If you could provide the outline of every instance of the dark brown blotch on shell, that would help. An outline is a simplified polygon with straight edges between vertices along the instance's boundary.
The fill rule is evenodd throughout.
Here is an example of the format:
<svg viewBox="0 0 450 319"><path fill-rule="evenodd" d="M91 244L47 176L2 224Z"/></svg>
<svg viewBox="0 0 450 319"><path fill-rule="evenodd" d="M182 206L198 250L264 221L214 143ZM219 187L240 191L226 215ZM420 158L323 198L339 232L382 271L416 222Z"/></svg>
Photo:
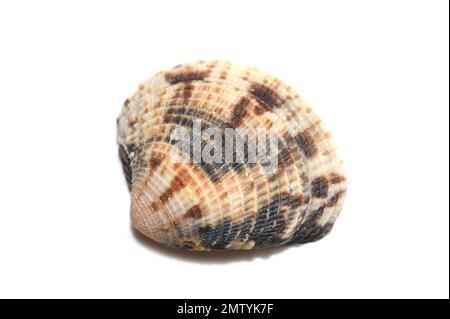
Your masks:
<svg viewBox="0 0 450 319"><path fill-rule="evenodd" d="M275 108L280 107L283 103L282 99L279 96L275 91L265 85L255 83L250 87L249 92L257 101L264 111L270 111Z"/></svg>
<svg viewBox="0 0 450 319"><path fill-rule="evenodd" d="M303 204L303 195L299 194L301 195L293 196L292 195L291 200L290 205L292 209L295 209L299 207Z"/></svg>
<svg viewBox="0 0 450 319"><path fill-rule="evenodd" d="M183 218L189 218L198 219L202 217L202 211L198 204L193 206L193 207L186 211L186 212L183 216Z"/></svg>
<svg viewBox="0 0 450 319"><path fill-rule="evenodd" d="M183 71L185 72L167 73L165 77L167 81L172 85L182 82L200 81L201 80L202 80L209 75L209 71Z"/></svg>
<svg viewBox="0 0 450 319"><path fill-rule="evenodd" d="M232 112L231 117L227 125L229 127L239 127L242 123L242 121L245 116L247 112L246 109L250 101L247 97L242 97L239 101L234 107Z"/></svg>
<svg viewBox="0 0 450 319"><path fill-rule="evenodd" d="M311 192L313 197L320 198L324 198L326 197L328 193L329 183L327 178L323 176L314 179L311 183Z"/></svg>
<svg viewBox="0 0 450 319"><path fill-rule="evenodd" d="M180 171L174 178L171 183L169 187L159 196L160 200L163 204L167 202L173 195L182 189L186 186L189 180L189 175L184 171Z"/></svg>
<svg viewBox="0 0 450 319"><path fill-rule="evenodd" d="M307 131L300 133L295 137L295 140L298 146L306 158L311 158L316 155L318 151L316 146L312 137Z"/></svg>
<svg viewBox="0 0 450 319"><path fill-rule="evenodd" d="M330 183L333 184L338 184L342 182L346 181L346 178L343 176L336 173L332 173L334 174L331 174L330 179Z"/></svg>
<svg viewBox="0 0 450 319"><path fill-rule="evenodd" d="M160 155L155 155L151 157L149 161L149 165L150 171L154 170L161 165L162 161L163 161L163 157Z"/></svg>

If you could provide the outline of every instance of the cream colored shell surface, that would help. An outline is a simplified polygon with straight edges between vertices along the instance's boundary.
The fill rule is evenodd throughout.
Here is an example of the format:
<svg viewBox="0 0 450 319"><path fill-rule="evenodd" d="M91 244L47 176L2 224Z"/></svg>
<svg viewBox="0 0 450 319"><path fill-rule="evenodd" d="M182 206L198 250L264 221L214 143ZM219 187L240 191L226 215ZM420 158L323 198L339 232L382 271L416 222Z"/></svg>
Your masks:
<svg viewBox="0 0 450 319"><path fill-rule="evenodd" d="M137 92L126 100L117 122L119 151L131 193L131 217L133 226L141 233L164 245L197 250L226 249L248 249L308 242L320 239L330 231L341 210L346 190L346 181L332 136L309 106L288 86L277 79L256 69L220 61L200 62L181 65L156 75L139 86ZM244 128L256 134L257 129L266 128L276 132L278 140L278 170L268 175L261 163L223 163L215 164L182 160L182 156L171 138L171 134L176 127L192 130L193 121L200 121L205 127L230 128ZM235 154L237 158L245 158L245 154Z"/></svg>

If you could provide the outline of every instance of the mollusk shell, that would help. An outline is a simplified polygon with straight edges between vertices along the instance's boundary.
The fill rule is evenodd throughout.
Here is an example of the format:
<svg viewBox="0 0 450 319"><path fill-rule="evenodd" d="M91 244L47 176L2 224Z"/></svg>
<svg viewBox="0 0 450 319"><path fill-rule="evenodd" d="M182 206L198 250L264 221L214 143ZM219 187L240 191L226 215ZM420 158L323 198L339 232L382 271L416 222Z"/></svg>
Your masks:
<svg viewBox="0 0 450 319"><path fill-rule="evenodd" d="M248 249L308 242L320 239L330 231L341 210L346 189L346 180L342 171L341 162L331 136L318 117L291 88L277 79L256 69L227 62L214 61L210 62L201 61L196 63L181 65L167 71L158 73L151 79L141 84L135 94L126 100L118 120L118 139L120 156L132 197L131 210L132 224L139 232L164 245L197 250L226 249ZM278 141L278 170L272 174L267 174L260 163L234 163L212 164L181 161L178 149L171 139L172 129L182 127L191 131L193 120L201 120L202 124L221 128L248 128L251 132L261 128L276 129Z"/></svg>

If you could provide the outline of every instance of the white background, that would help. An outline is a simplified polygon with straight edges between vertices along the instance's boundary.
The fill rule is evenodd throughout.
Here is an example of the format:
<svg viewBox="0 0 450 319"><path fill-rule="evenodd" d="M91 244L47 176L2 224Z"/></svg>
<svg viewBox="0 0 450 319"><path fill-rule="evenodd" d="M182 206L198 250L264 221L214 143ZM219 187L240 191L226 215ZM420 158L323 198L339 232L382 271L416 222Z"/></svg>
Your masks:
<svg viewBox="0 0 450 319"><path fill-rule="evenodd" d="M180 298L211 297L344 298L449 297L449 140L449 83L448 1L260 1L0 1L0 124L1 143L0 170L0 297L97 297ZM277 250L223 254L197 254L170 250L151 243L133 232L129 220L129 196L117 153L115 120L125 99L134 92L138 84L158 71L200 59L225 59L261 68L292 85L315 110L334 134L344 160L349 182L349 189L343 211L331 235L317 243Z"/></svg>

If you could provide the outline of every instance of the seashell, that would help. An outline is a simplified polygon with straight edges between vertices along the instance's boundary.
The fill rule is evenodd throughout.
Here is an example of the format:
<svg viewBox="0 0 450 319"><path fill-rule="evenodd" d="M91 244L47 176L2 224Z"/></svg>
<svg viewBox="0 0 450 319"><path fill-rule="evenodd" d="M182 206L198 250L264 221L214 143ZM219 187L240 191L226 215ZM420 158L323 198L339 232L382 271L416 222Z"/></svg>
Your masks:
<svg viewBox="0 0 450 319"><path fill-rule="evenodd" d="M157 73L154 77L140 85L136 93L125 101L122 111L117 121L119 152L131 195L131 219L133 227L151 239L164 245L195 250L228 249L249 249L311 242L320 239L329 233L341 210L346 190L346 181L332 136L309 106L288 86L277 79L256 69L227 62L201 62L180 65L168 71ZM277 153L269 155L278 163L275 172L267 172L266 163L258 158L256 162L248 160L249 145L245 144L243 149L232 146L232 162L210 163L202 159L196 161L192 159L194 146L190 147L187 154L180 151L173 137L175 130L181 128L192 134L197 121L207 128L215 127L223 134L228 130L246 129L250 137L255 137L258 129L262 128L276 132ZM198 135L192 135L186 140L201 146L202 150L211 150L212 140Z"/></svg>

